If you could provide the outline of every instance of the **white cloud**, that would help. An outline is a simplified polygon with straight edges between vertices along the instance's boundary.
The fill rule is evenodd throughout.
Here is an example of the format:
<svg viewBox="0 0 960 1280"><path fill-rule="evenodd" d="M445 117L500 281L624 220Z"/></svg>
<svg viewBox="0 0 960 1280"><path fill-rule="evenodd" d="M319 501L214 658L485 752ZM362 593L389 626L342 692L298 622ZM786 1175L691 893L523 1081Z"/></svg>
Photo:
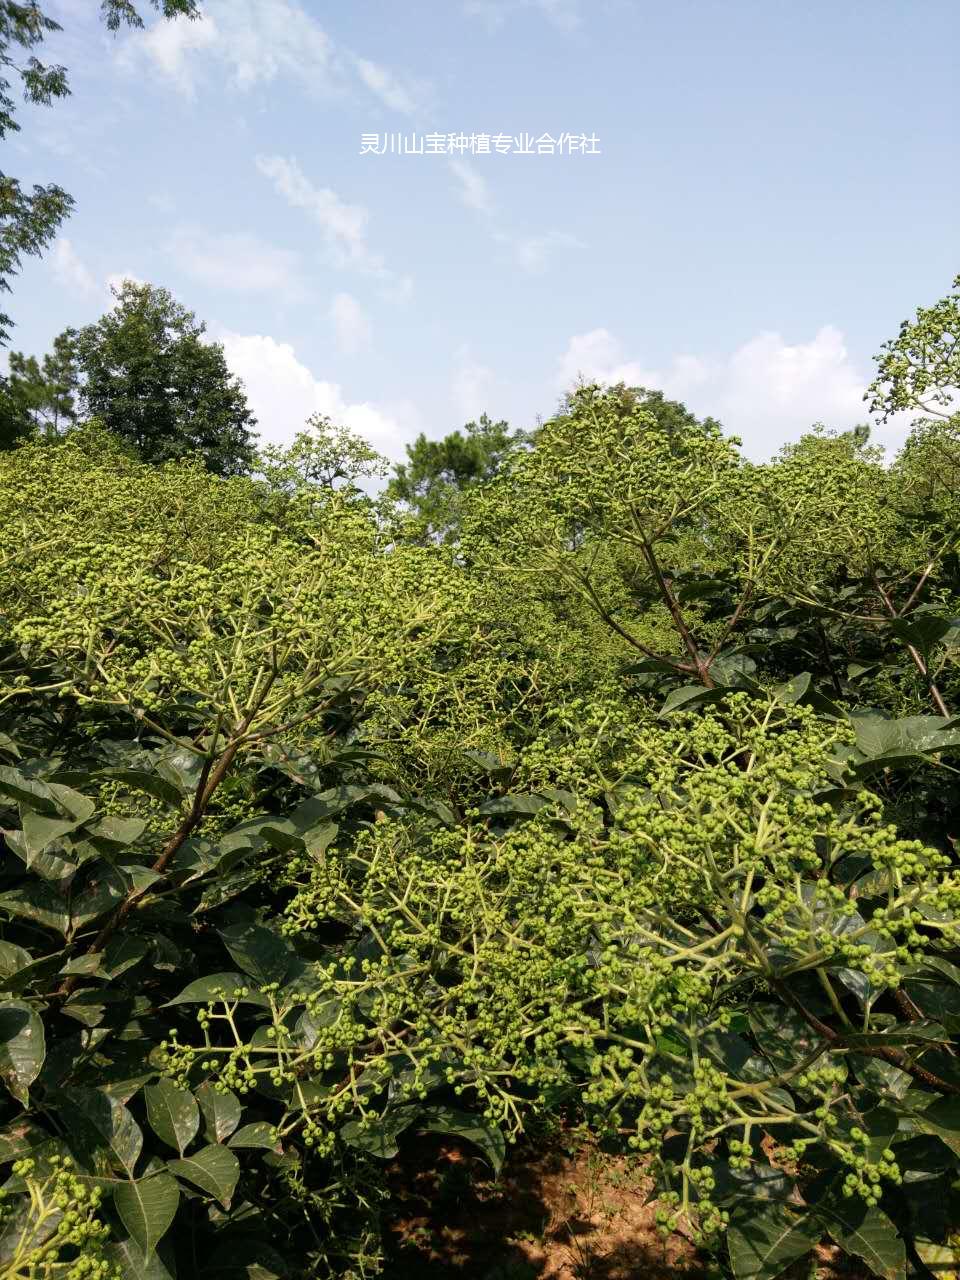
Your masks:
<svg viewBox="0 0 960 1280"><path fill-rule="evenodd" d="M819 421L833 428L846 429L869 418L862 396L869 379L853 364L839 328L825 324L809 341L790 344L777 332L762 332L724 358L683 355L675 357L664 369L654 369L627 358L619 341L609 330L601 328L572 338L559 362L557 386L567 391L579 378L610 384L622 381L661 390L703 416L709 414L719 419L729 433L742 437L747 455L758 458L766 457ZM890 447L900 444L906 431L904 422L874 428L875 440Z"/></svg>
<svg viewBox="0 0 960 1280"><path fill-rule="evenodd" d="M167 250L181 269L194 278L212 287L238 292L263 292L288 301L295 301L307 297L300 258L296 253L275 247L248 233L238 233L216 236L200 231L182 228L173 235Z"/></svg>
<svg viewBox="0 0 960 1280"><path fill-rule="evenodd" d="M105 282L109 294L115 289L120 290L126 281L139 286L146 284L145 281L131 272L119 272L108 275ZM113 300L111 305L115 305L115 300Z"/></svg>
<svg viewBox="0 0 960 1280"><path fill-rule="evenodd" d="M577 0L534 0L535 7L539 9L550 21L563 30L573 30L580 25L581 17Z"/></svg>
<svg viewBox="0 0 960 1280"><path fill-rule="evenodd" d="M62 285L82 293L89 294L96 292L96 285L93 275L76 252L70 240L65 237L59 237L55 242L49 262L56 280Z"/></svg>
<svg viewBox="0 0 960 1280"><path fill-rule="evenodd" d="M221 68L235 89L244 91L279 80L296 83L308 93L342 93L351 86L353 75L389 109L408 115L417 109L424 88L375 62L338 48L318 21L296 0L206 0L201 19L156 20L145 32L132 34L120 49L119 62L131 69L144 59L158 75L173 82L185 95L193 96L197 90L199 73L204 64Z"/></svg>
<svg viewBox="0 0 960 1280"><path fill-rule="evenodd" d="M406 114L412 114L417 108L418 91L411 85L403 81L388 69L367 59L354 57L354 65L364 85L382 101L390 109Z"/></svg>
<svg viewBox="0 0 960 1280"><path fill-rule="evenodd" d="M304 174L294 157L257 156L256 164L259 171L272 182L277 192L293 207L306 210L322 229L325 241L339 265L353 265L376 272L382 269L382 259L370 251L366 243L366 231L369 214L364 206L347 204L332 189L315 187Z"/></svg>
<svg viewBox="0 0 960 1280"><path fill-rule="evenodd" d="M331 305L330 314L334 327L338 347L345 355L354 355L370 345L372 334L372 328L369 318L358 301L350 293L337 293Z"/></svg>
<svg viewBox="0 0 960 1280"><path fill-rule="evenodd" d="M368 402L350 402L339 383L317 379L297 357L293 347L265 335L244 335L228 333L220 337L228 366L243 381L251 408L257 419L261 444L287 444L313 413L325 414L357 434L386 456L396 459L403 455L404 445L415 437L421 426L415 409L408 404L384 406Z"/></svg>
<svg viewBox="0 0 960 1280"><path fill-rule="evenodd" d="M579 380L612 384L622 381L632 385L652 385L650 380L658 375L642 369L639 363L625 360L620 342L604 327L571 338L566 350L560 359L557 383L560 390L565 391Z"/></svg>
<svg viewBox="0 0 960 1280"><path fill-rule="evenodd" d="M449 162L452 171L458 180L460 198L467 207L487 216L493 215L495 208L488 182L477 170L464 160L454 159Z"/></svg>
<svg viewBox="0 0 960 1280"><path fill-rule="evenodd" d="M458 366L453 377L451 391L452 399L457 412L464 422L477 419L488 407L488 397L494 381L493 371L473 358L467 345L460 347L457 353Z"/></svg>
<svg viewBox="0 0 960 1280"><path fill-rule="evenodd" d="M223 65L235 87L244 90L280 78L297 80L306 88L320 87L329 75L334 58L332 43L319 24L292 0L209 0L200 19L158 20L143 33L130 36L121 56L129 65L138 54L146 57L160 74L174 81L183 92L192 94L196 87L194 72L199 53Z"/></svg>
<svg viewBox="0 0 960 1280"><path fill-rule="evenodd" d="M494 241L505 246L515 264L528 274L541 274L546 270L553 255L559 250L585 247L578 237L555 229L540 234L526 235L504 227L488 182L473 165L462 159L453 159L448 163L458 183L458 195L463 204L477 213Z"/></svg>
<svg viewBox="0 0 960 1280"><path fill-rule="evenodd" d="M182 92L190 96L196 91L189 55L200 51L215 52L223 47L219 45L220 33L214 18L208 14L196 20L180 19L157 22L143 34L132 36L127 44L121 48L119 58L124 65L133 66L136 52L144 55L159 73L173 81Z"/></svg>
<svg viewBox="0 0 960 1280"><path fill-rule="evenodd" d="M382 255L373 252L367 242L368 211L363 205L347 203L330 188L314 186L303 172L295 157L257 156L256 164L260 172L272 182L276 191L293 207L306 211L321 229L329 260L340 268L351 268L382 281L392 296L403 298L408 295L412 287L411 278L400 276L386 266Z"/></svg>
<svg viewBox="0 0 960 1280"><path fill-rule="evenodd" d="M558 231L551 231L541 235L528 236L507 234L498 235L497 238L508 244L517 263L527 274L541 274L546 270L554 253L562 249L586 247L583 242L571 234Z"/></svg>

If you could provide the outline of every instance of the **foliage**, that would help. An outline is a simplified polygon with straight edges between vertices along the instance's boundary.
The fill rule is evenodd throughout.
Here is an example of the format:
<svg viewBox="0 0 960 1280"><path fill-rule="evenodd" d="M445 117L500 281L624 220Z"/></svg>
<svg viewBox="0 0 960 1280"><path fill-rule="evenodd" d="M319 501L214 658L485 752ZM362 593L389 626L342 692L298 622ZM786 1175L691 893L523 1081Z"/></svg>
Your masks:
<svg viewBox="0 0 960 1280"><path fill-rule="evenodd" d="M8 372L3 384L3 426L0 430L0 445L7 448L19 438L35 432L55 436L63 433L76 422L77 373L73 345L70 333L58 335L54 342L53 351L45 355L42 362L18 352L11 352L8 361Z"/></svg>
<svg viewBox="0 0 960 1280"><path fill-rule="evenodd" d="M44 106L70 94L65 67L43 63L34 52L46 37L62 29L34 0L0 0L0 139L20 130L15 114L11 77L19 79L26 101ZM0 291L11 292L11 277L17 273L24 256L38 256L49 245L73 207L73 198L56 184L35 185L30 193L24 190L19 180L0 172ZM101 0L101 14L109 30L115 31L122 25L142 26L142 19L133 0ZM179 16L196 17L199 12L197 0L149 0L166 19ZM7 341L12 322L9 316L0 312L0 343ZM24 63L17 63L17 50L26 55Z"/></svg>
<svg viewBox="0 0 960 1280"><path fill-rule="evenodd" d="M211 471L224 476L245 472L253 461L253 419L240 381L230 374L221 345L204 341L205 326L166 290L126 280L112 290L117 303L95 323L60 336L59 343L70 347L75 362L78 401L86 416L95 418L148 462L160 463L197 452Z"/></svg>
<svg viewBox="0 0 960 1280"><path fill-rule="evenodd" d="M466 490L497 475L511 453L523 444L527 435L521 431L512 431L506 421L493 422L484 412L479 420L467 423L462 431L455 431L438 441L429 439L421 433L413 443L406 446L407 462L397 464L386 489L387 499L403 504L413 518L407 536L450 538L459 530L459 513L462 496Z"/></svg>
<svg viewBox="0 0 960 1280"><path fill-rule="evenodd" d="M389 1209L388 1162L404 1162L422 1132L444 1132L497 1170L529 1128L570 1117L653 1173L661 1231L685 1230L737 1280L770 1280L827 1239L884 1280L924 1277L954 1238L960 1213L960 865L957 860L960 616L956 491L942 480L952 425L921 424L890 466L862 432L813 431L763 466L747 462L714 422L631 389L581 387L527 441L458 493L455 537L406 537L356 485L373 453L324 421L250 476L217 476L196 458L151 465L97 423L0 454L0 732L0 1166L0 1277L108 1275L133 1278L372 1276L382 1270L381 1218Z"/></svg>
<svg viewBox="0 0 960 1280"><path fill-rule="evenodd" d="M385 476L388 464L385 459L360 438L343 426L334 424L327 415L314 414L307 420L306 429L297 433L291 445L285 448L274 446L263 449L258 459L258 470L274 489L287 494L308 491L314 488L334 490L339 486L354 486L360 481Z"/></svg>
<svg viewBox="0 0 960 1280"><path fill-rule="evenodd" d="M898 410L921 410L924 416L946 418L960 381L960 275L958 275L949 294L930 307L918 307L914 321L903 321L897 338L885 344L878 358L878 373L867 394L872 412L882 412L885 419Z"/></svg>

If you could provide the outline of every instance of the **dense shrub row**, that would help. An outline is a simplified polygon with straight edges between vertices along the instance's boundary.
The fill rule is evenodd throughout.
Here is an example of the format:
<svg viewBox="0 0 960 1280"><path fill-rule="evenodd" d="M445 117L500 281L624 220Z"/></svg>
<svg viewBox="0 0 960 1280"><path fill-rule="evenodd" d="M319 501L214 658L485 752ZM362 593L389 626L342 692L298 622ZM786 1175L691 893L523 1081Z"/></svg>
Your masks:
<svg viewBox="0 0 960 1280"><path fill-rule="evenodd" d="M937 1265L957 1224L960 1147L960 877L956 855L960 588L956 421L919 428L895 463L885 466L860 434L813 433L766 466L749 464L711 422L656 416L621 393L586 388L461 500L442 538L349 487L337 493L278 460L258 478L221 479L188 462L149 468L91 428L0 456L0 821L0 1040L1 1278L363 1276L379 1273L384 1162L430 1130L459 1136L498 1170L508 1147L537 1117L577 1116L604 1142L653 1166L663 1232L685 1230L739 1279L772 1277L827 1237L889 1280Z"/></svg>

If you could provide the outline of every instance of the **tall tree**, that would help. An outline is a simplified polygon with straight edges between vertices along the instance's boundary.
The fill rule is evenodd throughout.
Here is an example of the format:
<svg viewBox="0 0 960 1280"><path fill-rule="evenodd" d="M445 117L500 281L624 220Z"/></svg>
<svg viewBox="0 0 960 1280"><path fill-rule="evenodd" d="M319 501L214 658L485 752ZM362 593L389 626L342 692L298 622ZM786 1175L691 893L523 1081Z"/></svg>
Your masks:
<svg viewBox="0 0 960 1280"><path fill-rule="evenodd" d="M8 403L8 409L20 426L19 434L37 432L53 437L63 434L76 420L77 367L72 339L68 332L55 338L53 351L44 356L42 362L21 352L10 352L4 394Z"/></svg>
<svg viewBox="0 0 960 1280"><path fill-rule="evenodd" d="M0 140L21 128L15 117L14 84L18 78L26 101L46 106L70 93L65 67L44 63L35 55L46 36L61 30L59 24L40 8L36 0L0 0ZM10 278L18 273L23 257L42 254L73 207L73 198L57 184L36 185L28 192L18 179L0 171L0 292L11 292ZM134 0L101 0L101 14L109 30L115 31L123 25L138 27L144 25ZM166 18L199 16L198 0L148 0ZM7 341L12 321L8 315L0 311L0 344Z"/></svg>
<svg viewBox="0 0 960 1280"><path fill-rule="evenodd" d="M199 452L210 470L221 475L239 474L249 469L254 457L254 417L249 409L242 383L228 371L222 345L204 341L205 326L166 290L127 280L113 291L117 304L95 323L61 336L74 347L79 379L79 402L86 416L98 418L106 428L132 446L147 461L157 463Z"/></svg>
<svg viewBox="0 0 960 1280"><path fill-rule="evenodd" d="M508 456L525 442L527 434L521 430L512 430L505 420L494 422L485 412L480 418L438 440L429 440L422 432L413 443L406 446L407 461L396 465L385 496L405 505L422 525L425 534L434 537L448 537L458 525L460 499L466 490L497 475Z"/></svg>

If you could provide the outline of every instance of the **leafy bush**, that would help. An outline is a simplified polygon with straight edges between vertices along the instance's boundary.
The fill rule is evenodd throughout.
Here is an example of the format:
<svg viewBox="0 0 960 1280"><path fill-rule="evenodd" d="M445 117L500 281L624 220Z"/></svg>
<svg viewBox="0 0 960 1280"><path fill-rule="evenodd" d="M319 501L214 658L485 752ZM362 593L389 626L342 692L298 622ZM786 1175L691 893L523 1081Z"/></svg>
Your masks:
<svg viewBox="0 0 960 1280"><path fill-rule="evenodd" d="M931 482L932 458L953 440L948 427L920 428L894 467L883 468L860 436L811 435L765 468L745 463L712 422L655 420L636 397L585 389L461 503L462 537L424 546L351 487L311 486L301 457L277 458L265 479L220 479L187 462L152 470L88 431L0 458L0 498L11 517L0 532L0 1080L0 1158L6 1173L0 1216L0 1278L366 1276L381 1272L380 1221L389 1205L385 1167L427 1131L457 1136L497 1171L530 1124L575 1115L609 1148L631 1152L655 1172L660 1229L687 1231L739 1280L772 1278L827 1237L882 1278L927 1274L957 1228L960 1151L960 879L955 848L959 581L952 493Z"/></svg>

